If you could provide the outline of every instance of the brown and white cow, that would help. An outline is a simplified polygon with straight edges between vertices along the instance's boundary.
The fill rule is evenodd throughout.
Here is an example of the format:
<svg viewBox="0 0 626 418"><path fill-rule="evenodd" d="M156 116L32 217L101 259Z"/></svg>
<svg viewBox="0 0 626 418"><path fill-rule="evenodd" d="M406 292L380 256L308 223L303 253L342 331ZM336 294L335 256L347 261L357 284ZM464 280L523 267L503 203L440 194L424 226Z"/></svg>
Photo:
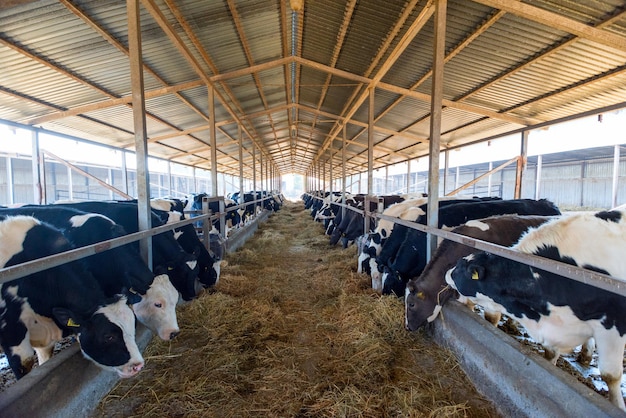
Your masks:
<svg viewBox="0 0 626 418"><path fill-rule="evenodd" d="M448 240L444 240L438 247L433 256L422 272L419 277L409 280L406 287L405 298L405 326L407 330L414 331L435 319L443 306L450 298L455 296L456 292L448 287L445 281L445 273L455 265L460 258L478 251L472 247ZM552 217L534 216L502 215L482 219L469 221L464 225L454 228L451 232L504 246L510 246L516 243L524 232L531 227L535 227L553 218ZM500 317L499 313L486 312L486 318L493 323L497 323Z"/></svg>

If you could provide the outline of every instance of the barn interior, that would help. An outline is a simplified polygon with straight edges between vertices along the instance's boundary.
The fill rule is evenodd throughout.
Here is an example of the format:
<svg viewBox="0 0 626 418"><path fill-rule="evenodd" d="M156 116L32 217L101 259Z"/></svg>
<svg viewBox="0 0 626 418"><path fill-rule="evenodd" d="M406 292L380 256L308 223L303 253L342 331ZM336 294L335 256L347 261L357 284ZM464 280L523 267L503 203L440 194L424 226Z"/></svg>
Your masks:
<svg viewBox="0 0 626 418"><path fill-rule="evenodd" d="M428 159L434 179L445 152L519 133L521 154L528 132L575 119L621 109L626 106L626 7L620 1L500 0L346 0L275 0L215 1L129 0L125 1L9 0L0 4L0 97L0 122L38 134L48 133L136 153L137 167L146 167L147 156L210 171L215 182L217 172L249 179L272 179L270 188L280 188L280 177L291 173L306 176L309 189L324 188L327 181L419 159ZM459 409L440 409L435 417L463 413ZM149 195L140 185L137 193L140 198ZM170 355L158 352L158 362Z"/></svg>

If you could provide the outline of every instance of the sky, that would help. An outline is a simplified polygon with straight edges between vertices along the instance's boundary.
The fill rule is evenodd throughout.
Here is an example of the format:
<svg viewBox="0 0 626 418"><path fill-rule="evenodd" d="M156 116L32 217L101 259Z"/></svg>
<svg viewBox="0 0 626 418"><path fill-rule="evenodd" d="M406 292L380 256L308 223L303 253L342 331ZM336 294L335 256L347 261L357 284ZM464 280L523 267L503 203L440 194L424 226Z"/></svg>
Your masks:
<svg viewBox="0 0 626 418"><path fill-rule="evenodd" d="M600 123L597 115L551 126L544 129L531 131L529 136L528 151L529 156L546 154L564 151L626 143L626 109L604 114ZM122 152L106 148L96 148L92 145L42 134L40 138L40 148L49 150L60 157L72 162L82 162L103 165L121 165ZM493 161L509 160L519 154L521 133L504 138L474 145L450 152L449 167ZM31 155L31 135L27 130L17 129L0 124L0 152ZM167 172L167 164L164 160L149 159L150 171ZM412 171L428 171L428 158L423 158L411 164ZM406 173L406 164L400 164L395 167L390 167L389 174ZM127 153L127 168L136 168L135 155ZM443 169L444 158L440 158L440 162ZM183 166L175 171L186 170Z"/></svg>

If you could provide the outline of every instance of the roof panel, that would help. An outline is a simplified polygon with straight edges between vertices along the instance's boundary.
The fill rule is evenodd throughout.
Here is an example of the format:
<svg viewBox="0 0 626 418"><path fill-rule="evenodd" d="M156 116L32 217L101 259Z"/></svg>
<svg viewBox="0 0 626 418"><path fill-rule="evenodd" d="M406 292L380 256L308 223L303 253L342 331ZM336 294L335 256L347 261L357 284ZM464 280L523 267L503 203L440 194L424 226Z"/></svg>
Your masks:
<svg viewBox="0 0 626 418"><path fill-rule="evenodd" d="M329 159L329 147L337 160L345 125L349 171L367 169L368 89L374 89L374 168L428 155L433 54L434 20L416 21L430 3L425 0L354 1L304 0L304 12L292 13L289 0L187 1L157 0L140 4L149 151L152 155L203 168L210 168L208 84L214 87L218 170L237 174L239 166L238 126L243 127L245 171L249 176L252 146L281 172L300 171ZM505 10L489 7L490 1L448 0L441 146L455 147L541 123L626 105L626 14L621 0L524 0L516 3L492 2ZM134 146L126 2L85 0L70 3L45 0L0 9L0 119L44 128L113 146Z"/></svg>

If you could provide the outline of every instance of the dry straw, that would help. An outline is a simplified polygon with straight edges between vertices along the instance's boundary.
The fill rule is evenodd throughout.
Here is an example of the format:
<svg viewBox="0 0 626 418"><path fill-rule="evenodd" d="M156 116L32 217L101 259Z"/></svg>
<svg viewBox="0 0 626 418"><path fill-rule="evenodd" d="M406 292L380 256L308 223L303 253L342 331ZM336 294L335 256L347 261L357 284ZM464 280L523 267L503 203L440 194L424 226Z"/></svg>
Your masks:
<svg viewBox="0 0 626 418"><path fill-rule="evenodd" d="M137 377L120 382L101 402L94 416L156 417L498 417L494 407L477 393L451 353L439 347L424 332L410 333L403 329L403 303L395 297L381 297L370 289L368 276L356 274L356 249L331 247L321 225L314 222L301 203L288 203L272 216L243 248L227 256L220 281L214 292L204 294L198 299L177 309L182 333L172 343L153 339L145 351L146 367Z"/></svg>

